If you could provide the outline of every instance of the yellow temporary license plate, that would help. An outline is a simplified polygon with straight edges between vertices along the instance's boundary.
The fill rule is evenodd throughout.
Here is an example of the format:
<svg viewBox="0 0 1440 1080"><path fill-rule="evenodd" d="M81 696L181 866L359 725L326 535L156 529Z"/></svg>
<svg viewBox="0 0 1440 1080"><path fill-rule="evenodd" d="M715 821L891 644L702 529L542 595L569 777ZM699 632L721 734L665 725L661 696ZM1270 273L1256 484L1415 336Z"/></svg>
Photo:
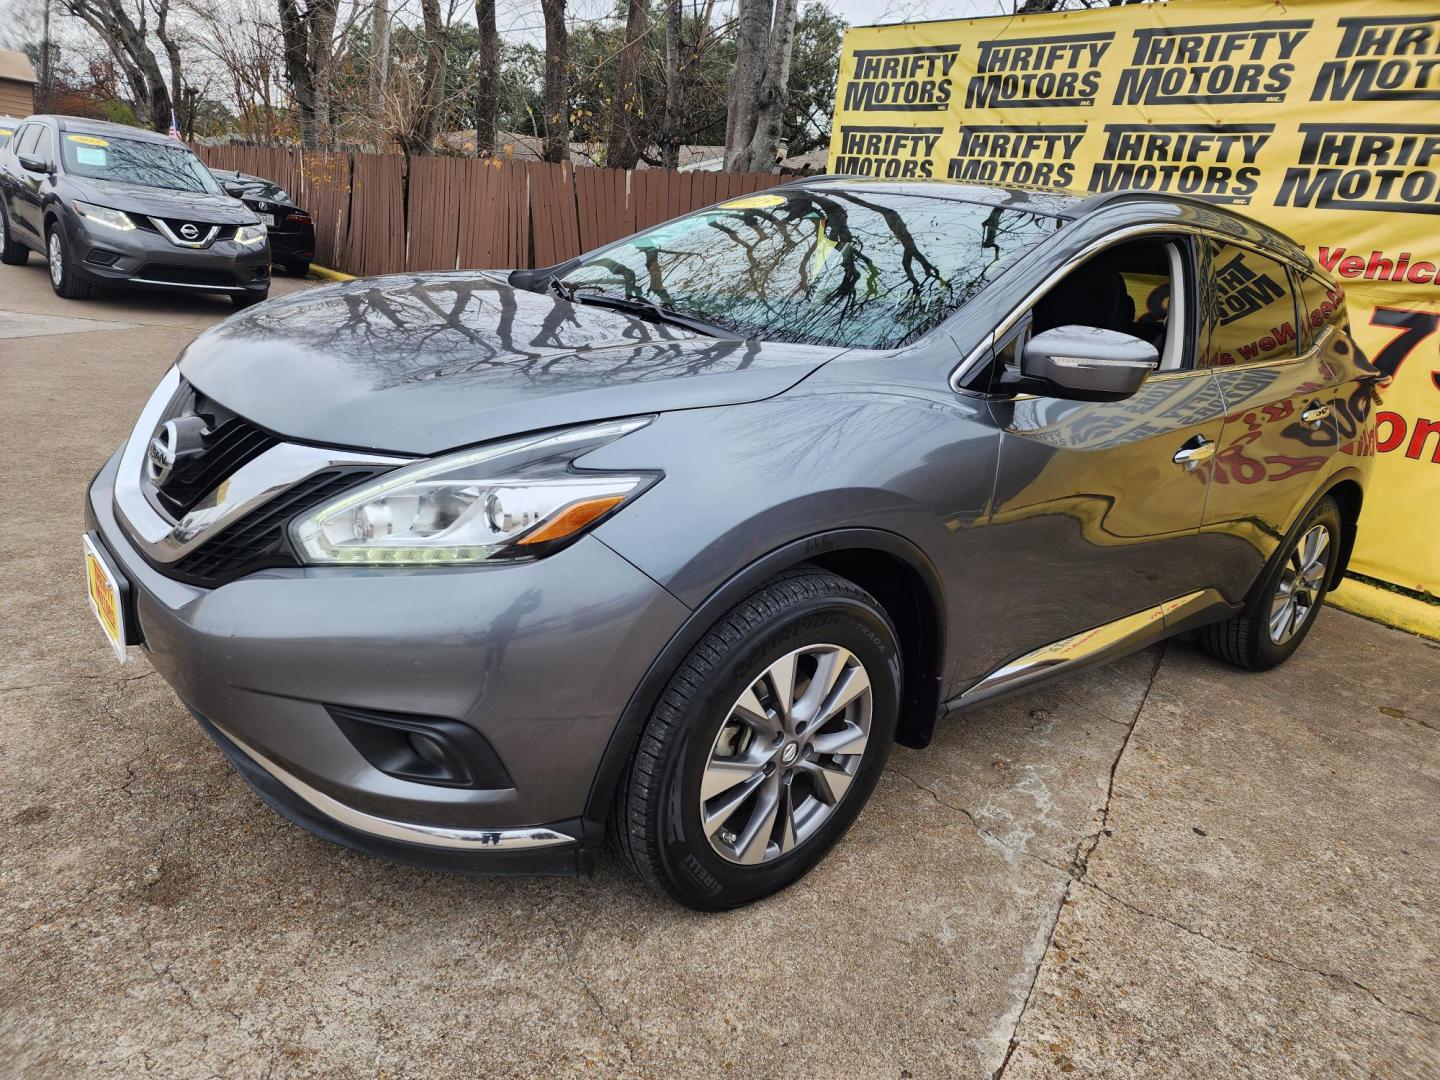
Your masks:
<svg viewBox="0 0 1440 1080"><path fill-rule="evenodd" d="M83 539L89 605L121 664L126 660L124 615L120 589L90 538L86 535Z"/></svg>

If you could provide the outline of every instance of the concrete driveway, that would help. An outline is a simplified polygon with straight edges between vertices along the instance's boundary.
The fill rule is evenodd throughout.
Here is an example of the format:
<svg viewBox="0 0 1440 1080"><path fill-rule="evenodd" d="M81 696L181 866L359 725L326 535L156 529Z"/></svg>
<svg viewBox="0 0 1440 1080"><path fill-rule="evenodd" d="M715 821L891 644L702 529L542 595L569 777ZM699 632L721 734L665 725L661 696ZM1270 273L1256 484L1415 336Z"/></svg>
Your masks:
<svg viewBox="0 0 1440 1080"><path fill-rule="evenodd" d="M118 668L84 604L79 539L83 485L126 433L154 382L191 335L229 313L224 300L116 296L79 304L53 298L37 260L27 269L0 268L0 1064L3 1077L174 1076L1080 1077L1440 1077L1440 649L1330 609L1301 653L1276 673L1244 675L1176 642L943 726L929 751L897 750L868 810L834 854L794 890L745 911L704 918L656 900L610 858L592 881L463 878L399 868L322 843L281 820L253 797L142 657Z"/></svg>

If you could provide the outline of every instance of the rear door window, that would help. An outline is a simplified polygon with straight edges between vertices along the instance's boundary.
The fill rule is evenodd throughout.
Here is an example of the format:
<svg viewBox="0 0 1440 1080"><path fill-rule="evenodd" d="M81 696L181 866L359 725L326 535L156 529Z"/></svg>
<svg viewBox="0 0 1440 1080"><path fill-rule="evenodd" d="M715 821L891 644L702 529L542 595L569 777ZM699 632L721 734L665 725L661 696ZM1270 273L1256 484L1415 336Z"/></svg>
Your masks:
<svg viewBox="0 0 1440 1080"><path fill-rule="evenodd" d="M1289 272L1284 265L1245 246L1207 240L1208 268L1202 301L1209 328L1209 346L1203 361L1207 366L1224 367L1281 360L1298 356L1299 344L1296 305Z"/></svg>

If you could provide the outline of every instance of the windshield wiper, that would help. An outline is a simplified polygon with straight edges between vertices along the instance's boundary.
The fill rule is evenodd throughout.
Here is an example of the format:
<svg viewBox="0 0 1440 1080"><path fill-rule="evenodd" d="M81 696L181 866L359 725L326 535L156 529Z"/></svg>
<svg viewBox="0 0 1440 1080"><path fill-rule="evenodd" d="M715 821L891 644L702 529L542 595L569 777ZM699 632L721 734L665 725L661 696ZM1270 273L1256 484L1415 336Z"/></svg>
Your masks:
<svg viewBox="0 0 1440 1080"><path fill-rule="evenodd" d="M652 300L638 297L622 297L596 290L579 291L575 286L568 285L558 279L552 279L549 284L549 290L571 303L606 307L647 318L651 321L668 323L706 336L734 338L740 337L723 327L661 305Z"/></svg>

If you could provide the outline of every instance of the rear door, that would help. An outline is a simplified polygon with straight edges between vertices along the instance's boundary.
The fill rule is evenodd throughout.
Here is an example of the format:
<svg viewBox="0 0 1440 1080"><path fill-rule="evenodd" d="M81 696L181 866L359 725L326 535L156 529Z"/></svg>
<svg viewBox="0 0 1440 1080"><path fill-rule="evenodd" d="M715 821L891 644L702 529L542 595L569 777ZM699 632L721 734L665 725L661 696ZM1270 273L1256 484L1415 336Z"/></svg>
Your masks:
<svg viewBox="0 0 1440 1080"><path fill-rule="evenodd" d="M1329 471L1338 443L1332 399L1342 370L1328 353L1338 340L1322 316L1318 328L1297 307L1296 277L1289 266L1246 245L1209 239L1202 244L1201 305L1208 344L1203 361L1214 373L1226 411L1203 528L1209 549L1232 552L1220 563L1224 578L1217 584L1229 600L1239 602ZM1318 311L1324 300L1313 297Z"/></svg>
<svg viewBox="0 0 1440 1080"><path fill-rule="evenodd" d="M47 173L28 170L19 164L19 157L23 155L40 158L47 162L53 162L54 146L49 129L43 123L35 122L27 125L22 135L16 157L16 182L11 203L12 218L20 228L16 231L26 236L30 242L43 252L42 208L42 186L48 182Z"/></svg>
<svg viewBox="0 0 1440 1080"><path fill-rule="evenodd" d="M38 138L38 125L34 123L20 125L15 132L6 150L0 153L0 195L4 200L4 210L15 237L23 242L33 242L34 237L28 217L23 215L20 209L22 202L20 194L27 175L19 164L19 156L23 147L29 147L31 153Z"/></svg>
<svg viewBox="0 0 1440 1080"><path fill-rule="evenodd" d="M955 673L965 686L1021 654L1154 608L1208 586L1210 570L1198 553L1198 534L1204 513L1209 473L1204 461L1222 430L1223 407L1211 372L1198 366L1192 244L1178 236L1170 241L1174 265L1188 280L1174 285L1164 303L1135 303L1129 319L1137 336L1146 333L1145 319L1168 307L1169 321L1161 347L1163 369L1150 377L1137 394L1125 400L1099 403L1029 395L991 402L1002 435L992 516L985 525L983 579L992 583L983 595L958 601L986 607L983 639L961 661L972 669ZM1101 310L1113 310L1104 281L1118 273L1133 296L1134 282L1152 275L1127 272L1125 254L1118 246L1077 267L1034 306L1037 312L1062 288L1071 288L1065 321L1090 325ZM1106 329L1121 329L1122 317L1106 320ZM1144 269L1156 269L1154 257L1137 260ZM1182 451L1201 449L1187 462Z"/></svg>

